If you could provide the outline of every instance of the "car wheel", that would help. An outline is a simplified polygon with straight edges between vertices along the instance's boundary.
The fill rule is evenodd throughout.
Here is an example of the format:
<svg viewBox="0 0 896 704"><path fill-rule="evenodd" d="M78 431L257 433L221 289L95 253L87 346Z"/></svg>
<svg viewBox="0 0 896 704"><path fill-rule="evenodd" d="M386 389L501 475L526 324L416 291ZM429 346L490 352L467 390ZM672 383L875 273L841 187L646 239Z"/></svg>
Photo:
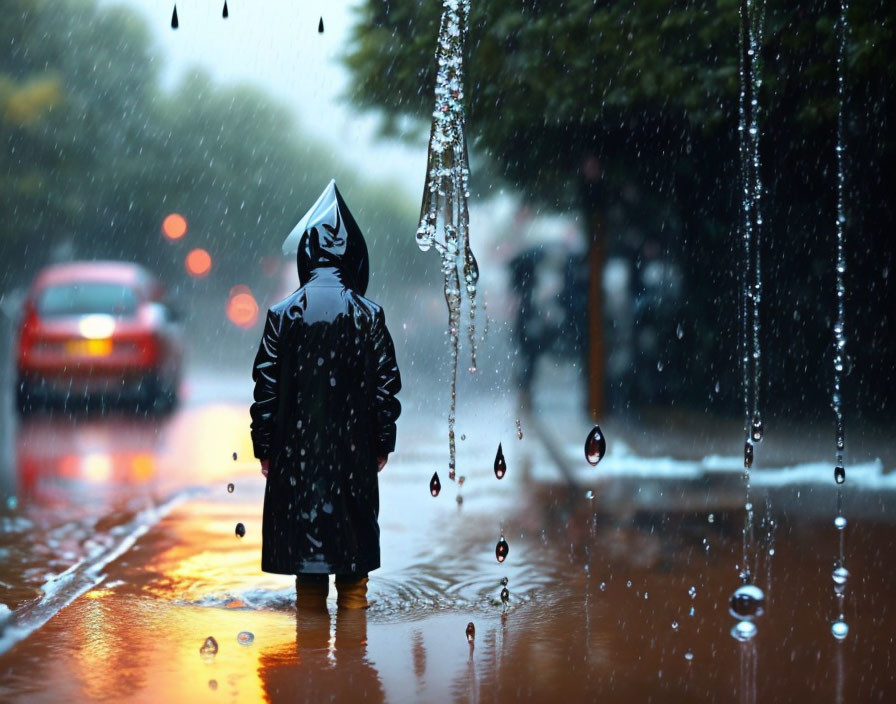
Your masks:
<svg viewBox="0 0 896 704"><path fill-rule="evenodd" d="M152 376L144 379L138 405L140 409L150 413L154 413L162 415L168 414L175 408L177 401L176 392L164 384L156 377Z"/></svg>

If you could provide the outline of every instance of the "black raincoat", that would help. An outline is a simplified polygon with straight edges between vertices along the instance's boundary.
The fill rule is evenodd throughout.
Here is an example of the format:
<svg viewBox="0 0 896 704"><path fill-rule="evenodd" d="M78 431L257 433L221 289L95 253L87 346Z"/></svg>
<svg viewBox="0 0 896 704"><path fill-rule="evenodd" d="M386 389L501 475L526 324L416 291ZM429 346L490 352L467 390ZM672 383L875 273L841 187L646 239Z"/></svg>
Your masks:
<svg viewBox="0 0 896 704"><path fill-rule="evenodd" d="M253 372L255 386L251 428L255 456L271 460L264 498L262 571L286 574L313 573L362 574L380 567L378 512L379 508L377 457L385 457L394 450L400 405L396 397L401 385L392 339L387 329L382 308L364 297L368 278L367 248L361 233L333 182L301 223L305 228L298 247L297 261L301 288L269 309Z"/></svg>

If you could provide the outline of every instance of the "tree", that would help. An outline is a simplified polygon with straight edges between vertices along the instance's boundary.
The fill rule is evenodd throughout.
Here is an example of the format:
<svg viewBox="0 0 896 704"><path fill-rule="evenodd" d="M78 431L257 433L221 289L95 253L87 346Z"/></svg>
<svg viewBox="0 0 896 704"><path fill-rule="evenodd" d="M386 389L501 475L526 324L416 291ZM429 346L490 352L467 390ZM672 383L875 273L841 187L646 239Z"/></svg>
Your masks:
<svg viewBox="0 0 896 704"><path fill-rule="evenodd" d="M633 221L684 267L688 299L679 316L688 335L668 343L685 347L681 398L703 406L718 381L730 408L736 403L738 208L737 124L739 3L735 0L695 3L646 0L637 3L556 0L534 3L482 0L473 2L467 61L470 130L474 155L485 156L490 169L534 201L551 208L583 208L580 169L588 154L601 158L612 200L626 212L622 221ZM835 73L837 2L766 2L765 69L761 94L766 224L763 248L767 288L762 314L766 322L767 377L781 404L804 409L808 399L816 409L828 390L818 379L829 348L828 318L833 307L832 250L834 199L834 144L837 104ZM896 289L889 282L895 258L889 223L893 222L893 104L895 5L879 1L851 6L847 82L847 140L850 170L851 319L854 333L851 346L858 375L848 384L867 409L893 408L896 353L887 341L896 329ZM360 105L385 111L387 131L402 116L429 116L435 69L432 61L440 3L369 0L362 4L353 44L345 59L354 77L352 98ZM608 245L638 261L639 241L626 243L618 225ZM882 374L889 382L886 390L868 382ZM796 320L802 334L791 334Z"/></svg>

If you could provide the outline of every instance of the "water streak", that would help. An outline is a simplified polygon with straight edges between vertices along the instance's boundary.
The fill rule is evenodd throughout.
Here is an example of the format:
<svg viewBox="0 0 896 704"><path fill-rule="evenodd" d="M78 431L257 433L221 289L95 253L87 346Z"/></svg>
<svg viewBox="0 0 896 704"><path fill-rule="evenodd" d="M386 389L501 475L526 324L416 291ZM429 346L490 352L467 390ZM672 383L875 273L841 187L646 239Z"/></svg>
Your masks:
<svg viewBox="0 0 896 704"><path fill-rule="evenodd" d="M845 442L842 403L842 385L844 369L846 364L845 307L846 288L845 283L845 235L846 215L844 195L845 187L845 137L844 128L845 74L848 28L848 0L841 0L838 27L838 51L836 65L838 108L836 149L837 181L835 232L836 236L835 283L836 317L833 325L834 341L832 406L835 417L836 430L835 451L835 482L837 486L836 511L834 523L838 534L838 555L835 567L834 589L837 617L831 630L836 640L843 640L848 632L844 617L846 578L849 574L845 567L845 530L847 523L842 511L842 488L846 475L843 462ZM835 577L843 574L842 583ZM840 684L842 697L842 675Z"/></svg>
<svg viewBox="0 0 896 704"><path fill-rule="evenodd" d="M762 63L761 56L765 11L763 0L742 0L740 7L741 24L740 35L740 81L738 130L740 159L743 261L741 272L741 351L744 417L744 475L746 516L742 544L742 559L737 571L744 584L752 582L751 554L755 549L753 508L750 497L750 471L754 458L754 444L762 440L763 428L760 410L761 362L760 333L760 307L762 292L761 261L761 234L763 221L761 207L762 182L759 146L760 134L760 118L759 95L762 83Z"/></svg>
<svg viewBox="0 0 896 704"><path fill-rule="evenodd" d="M423 252L433 247L441 256L444 281L444 293L448 309L451 358L451 397L449 415L449 478L454 480L456 467L455 434L456 389L460 339L462 292L460 278L462 273L469 304L468 334L471 351L471 373L476 371L475 300L479 270L469 242L469 166L465 133L463 52L467 32L470 0L444 0L436 55L437 71L433 117L430 136L427 168L419 226L416 235L417 244ZM441 216L443 240L436 239Z"/></svg>

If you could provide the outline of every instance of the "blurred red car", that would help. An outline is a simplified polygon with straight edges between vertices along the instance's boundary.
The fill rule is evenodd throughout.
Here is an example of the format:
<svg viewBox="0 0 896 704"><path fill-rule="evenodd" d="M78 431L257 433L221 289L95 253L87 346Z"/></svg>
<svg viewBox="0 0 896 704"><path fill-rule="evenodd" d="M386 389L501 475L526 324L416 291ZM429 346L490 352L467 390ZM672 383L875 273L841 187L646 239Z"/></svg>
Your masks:
<svg viewBox="0 0 896 704"><path fill-rule="evenodd" d="M141 266L129 263L90 261L48 266L39 273L26 296L17 350L17 407L23 415L48 403L98 399L103 405L125 401L147 409L167 411L176 405L183 364L182 328L172 310L164 303L164 290L160 282Z"/></svg>

